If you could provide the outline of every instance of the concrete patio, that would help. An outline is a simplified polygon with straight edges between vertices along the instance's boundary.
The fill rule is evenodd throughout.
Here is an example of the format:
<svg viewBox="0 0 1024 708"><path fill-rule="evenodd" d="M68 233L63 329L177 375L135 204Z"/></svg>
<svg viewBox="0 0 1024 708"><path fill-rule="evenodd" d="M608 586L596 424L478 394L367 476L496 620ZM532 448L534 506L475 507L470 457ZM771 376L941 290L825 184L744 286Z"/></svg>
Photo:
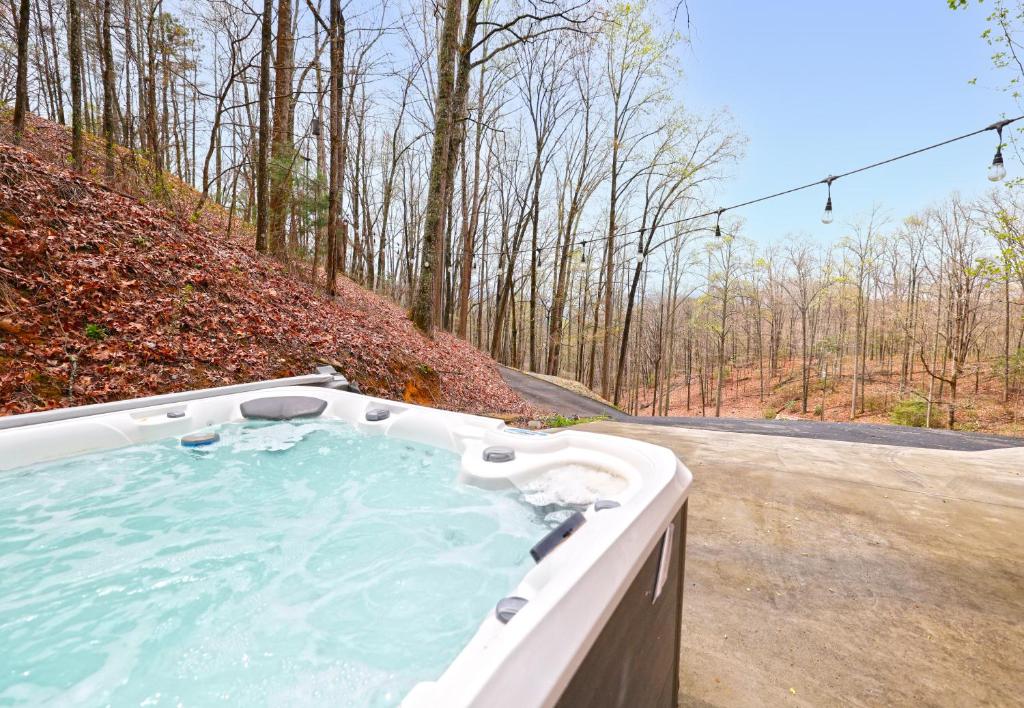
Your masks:
<svg viewBox="0 0 1024 708"><path fill-rule="evenodd" d="M884 704L919 705L1020 705L1024 686L1024 449L955 452L604 422L581 429L637 438L672 448L696 477L690 498L681 676L683 706Z"/></svg>

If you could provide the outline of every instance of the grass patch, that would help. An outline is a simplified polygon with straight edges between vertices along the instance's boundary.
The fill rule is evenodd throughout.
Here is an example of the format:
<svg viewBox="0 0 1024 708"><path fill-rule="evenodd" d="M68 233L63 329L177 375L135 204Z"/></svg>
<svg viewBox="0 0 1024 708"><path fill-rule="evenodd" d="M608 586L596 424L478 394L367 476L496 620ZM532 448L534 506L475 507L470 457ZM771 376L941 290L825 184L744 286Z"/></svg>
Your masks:
<svg viewBox="0 0 1024 708"><path fill-rule="evenodd" d="M545 427L550 428L562 428L582 424L601 421L610 419L606 416L576 417L578 416L567 417L559 415L555 415L544 420Z"/></svg>
<svg viewBox="0 0 1024 708"><path fill-rule="evenodd" d="M87 337L95 341L103 341L108 335L108 331L103 325L92 323L86 324L84 331L86 336Z"/></svg>

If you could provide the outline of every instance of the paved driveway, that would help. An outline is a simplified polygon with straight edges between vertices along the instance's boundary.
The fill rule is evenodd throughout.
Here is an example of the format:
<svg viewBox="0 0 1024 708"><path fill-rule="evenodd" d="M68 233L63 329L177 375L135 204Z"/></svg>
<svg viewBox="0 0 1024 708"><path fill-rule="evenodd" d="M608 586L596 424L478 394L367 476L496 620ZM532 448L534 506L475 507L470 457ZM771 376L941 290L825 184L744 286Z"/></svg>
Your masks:
<svg viewBox="0 0 1024 708"><path fill-rule="evenodd" d="M505 382L525 400L546 411L567 416L573 415L582 417L599 416L607 416L613 419L623 419L631 417L615 408L552 383L507 367L499 366L500 373Z"/></svg>
<svg viewBox="0 0 1024 708"><path fill-rule="evenodd" d="M972 451L1024 446L1024 438L1020 438L874 424L824 422L800 420L777 420L694 417L633 417L607 405L568 390L557 385L511 369L500 367L501 376L520 396L543 410L568 416L575 415L583 417L603 415L617 421L652 425L689 428L799 438L829 440L945 450Z"/></svg>

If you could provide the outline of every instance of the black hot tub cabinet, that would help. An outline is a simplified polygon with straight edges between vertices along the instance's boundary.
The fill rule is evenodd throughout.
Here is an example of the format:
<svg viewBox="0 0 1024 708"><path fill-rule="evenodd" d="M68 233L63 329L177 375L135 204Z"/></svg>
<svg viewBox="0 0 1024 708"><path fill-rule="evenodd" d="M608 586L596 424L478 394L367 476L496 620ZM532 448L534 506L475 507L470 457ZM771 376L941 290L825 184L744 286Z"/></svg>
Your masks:
<svg viewBox="0 0 1024 708"><path fill-rule="evenodd" d="M366 434L391 436L444 448L461 455L460 482L495 489L566 484L597 490L594 501L537 544L533 553L536 564L506 598L495 598L495 611L483 618L474 636L437 680L418 683L401 702L408 708L443 706L515 707L546 706L671 706L677 704L687 499L693 476L668 450L636 441L570 430L550 434L509 428L502 421L430 409L364 396L350 390L344 378L330 370L315 375L0 418L0 470L175 436L201 443L204 427L251 417L281 420L322 416L347 421Z"/></svg>

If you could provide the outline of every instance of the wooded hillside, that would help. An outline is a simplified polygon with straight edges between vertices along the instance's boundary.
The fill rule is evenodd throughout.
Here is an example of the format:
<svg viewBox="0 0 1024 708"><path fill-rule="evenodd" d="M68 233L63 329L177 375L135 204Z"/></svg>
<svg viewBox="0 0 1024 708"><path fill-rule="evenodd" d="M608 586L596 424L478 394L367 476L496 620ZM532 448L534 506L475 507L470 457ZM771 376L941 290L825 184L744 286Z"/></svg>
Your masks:
<svg viewBox="0 0 1024 708"><path fill-rule="evenodd" d="M215 206L192 218L197 194L182 184L174 184L169 200L155 202L140 171L146 165L126 150L117 150L119 170L110 187L45 160L62 161L70 145L67 129L30 117L23 143L41 155L11 146L0 132L0 413L14 413L307 373L319 362L332 363L370 393L476 413L523 414L527 407L501 380L492 361L470 345L440 332L432 341L416 330L400 308L340 277L336 298L327 298L291 275L285 265L251 251L251 229L237 226L228 237L228 212ZM96 140L87 141L83 173L102 172L102 144Z"/></svg>

